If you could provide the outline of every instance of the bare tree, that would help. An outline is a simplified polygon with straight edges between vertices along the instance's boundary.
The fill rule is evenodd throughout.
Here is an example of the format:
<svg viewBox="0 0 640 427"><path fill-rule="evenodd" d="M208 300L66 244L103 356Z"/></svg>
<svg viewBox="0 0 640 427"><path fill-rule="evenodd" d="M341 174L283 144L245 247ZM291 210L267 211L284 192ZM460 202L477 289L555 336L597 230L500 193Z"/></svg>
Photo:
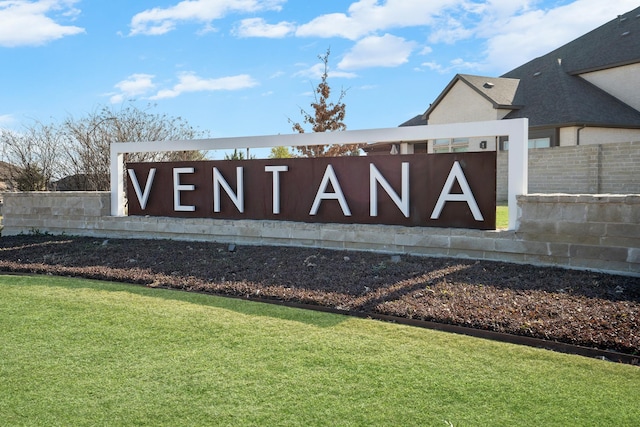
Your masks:
<svg viewBox="0 0 640 427"><path fill-rule="evenodd" d="M46 125L40 122L36 122L29 126L26 126L23 132L19 132L7 130L0 130L0 143L2 144L3 156L7 163L13 165L9 170L10 179L15 182L18 190L23 191L40 191L47 190L52 181L61 177L62 172L60 168L60 153L63 142L63 137L57 127L53 125Z"/></svg>
<svg viewBox="0 0 640 427"><path fill-rule="evenodd" d="M110 144L120 142L171 141L193 139L203 136L203 132L198 131L180 117L171 117L164 114L155 114L130 106L117 111L104 107L78 120L68 117L61 126L66 139L65 147L68 158L68 175L77 177L76 182L80 189L92 191L105 191L109 189L110 177ZM142 153L127 155L127 161L164 161L201 160L207 154L199 151L175 151L171 152Z"/></svg>
<svg viewBox="0 0 640 427"><path fill-rule="evenodd" d="M132 106L117 110L103 107L79 119L69 117L60 124L45 124L37 122L25 127L22 132L18 132L0 129L0 141L5 161L12 165L11 172L11 179L19 190L27 191L51 189L54 182L59 182L63 176L66 189L93 191L107 191L110 187L110 144L118 142L175 141L206 137L206 132L199 131L182 118L151 113L148 108L143 110ZM194 151L153 152L127 155L127 161L164 161L201 160L206 156L206 152Z"/></svg>
<svg viewBox="0 0 640 427"><path fill-rule="evenodd" d="M337 102L330 102L331 89L327 81L328 77L330 49L327 49L325 55L318 57L324 66L323 73L321 77L321 81L315 89L314 101L310 104L314 111L312 115L304 109L300 109L303 119L303 123L311 125L311 131L316 132L341 131L347 129L344 121L346 114L346 106L343 101L346 94L344 89L341 90ZM358 155L360 150L366 144L347 144L343 145L336 144L332 145L302 146L295 147L298 152L304 157L342 156L343 155ZM289 118L289 122L295 132L305 133L304 127L298 122L294 122Z"/></svg>

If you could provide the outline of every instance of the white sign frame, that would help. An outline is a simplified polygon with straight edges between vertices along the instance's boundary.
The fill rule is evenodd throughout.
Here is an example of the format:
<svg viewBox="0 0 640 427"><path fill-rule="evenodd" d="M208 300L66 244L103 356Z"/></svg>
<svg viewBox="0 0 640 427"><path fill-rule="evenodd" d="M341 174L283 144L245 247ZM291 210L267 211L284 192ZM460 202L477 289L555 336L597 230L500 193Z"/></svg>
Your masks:
<svg viewBox="0 0 640 427"><path fill-rule="evenodd" d="M516 119L436 125L429 125L333 132L205 139L173 141L139 142L117 142L110 145L111 166L111 216L125 216L124 165L124 153L184 151L193 150L201 151L235 149L323 145L335 144L370 143L398 143L402 145L441 138L464 138L494 136L507 136L509 141L508 162L508 211L509 215L508 230L514 230L517 225L518 214L516 196L527 194L528 178L528 119Z"/></svg>

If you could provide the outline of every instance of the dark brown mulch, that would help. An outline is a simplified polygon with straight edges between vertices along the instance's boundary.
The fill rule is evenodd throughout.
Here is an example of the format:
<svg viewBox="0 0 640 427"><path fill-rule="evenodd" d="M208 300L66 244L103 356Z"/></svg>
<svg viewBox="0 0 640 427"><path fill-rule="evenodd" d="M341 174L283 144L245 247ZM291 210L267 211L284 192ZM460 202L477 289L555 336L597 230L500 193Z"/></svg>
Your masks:
<svg viewBox="0 0 640 427"><path fill-rule="evenodd" d="M640 278L497 262L389 255L361 252L334 251L309 248L242 246L234 247L224 244L162 240L130 240L41 235L0 237L0 270L5 271L75 276L243 297L251 297L316 305L360 312L382 314L431 321L544 339L635 355L640 354Z"/></svg>

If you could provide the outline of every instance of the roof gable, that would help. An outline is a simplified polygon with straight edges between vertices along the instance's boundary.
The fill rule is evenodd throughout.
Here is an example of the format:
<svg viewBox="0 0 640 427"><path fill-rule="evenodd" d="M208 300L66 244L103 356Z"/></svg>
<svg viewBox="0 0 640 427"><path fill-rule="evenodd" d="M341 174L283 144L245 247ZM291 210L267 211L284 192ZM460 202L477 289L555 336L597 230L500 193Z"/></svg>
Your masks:
<svg viewBox="0 0 640 427"><path fill-rule="evenodd" d="M490 103L496 109L515 109L520 108L512 103L515 96L519 82L517 79L507 78L501 78L478 76L463 74L457 74L451 81L434 102L428 108L424 115L427 120L429 116L438 105L442 101L458 82L460 82L468 86Z"/></svg>

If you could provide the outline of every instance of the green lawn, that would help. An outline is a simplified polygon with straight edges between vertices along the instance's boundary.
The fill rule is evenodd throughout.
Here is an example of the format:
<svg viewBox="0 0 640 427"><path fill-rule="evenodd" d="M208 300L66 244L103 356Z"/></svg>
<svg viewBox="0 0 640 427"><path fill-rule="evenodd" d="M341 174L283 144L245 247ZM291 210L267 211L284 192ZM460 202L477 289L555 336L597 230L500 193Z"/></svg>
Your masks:
<svg viewBox="0 0 640 427"><path fill-rule="evenodd" d="M507 202L499 202L496 207L496 229L504 229L508 228L508 207Z"/></svg>
<svg viewBox="0 0 640 427"><path fill-rule="evenodd" d="M400 325L195 294L64 278L0 276L0 418L2 425L127 426L135 425L298 426L586 426L640 426L640 368Z"/></svg>

